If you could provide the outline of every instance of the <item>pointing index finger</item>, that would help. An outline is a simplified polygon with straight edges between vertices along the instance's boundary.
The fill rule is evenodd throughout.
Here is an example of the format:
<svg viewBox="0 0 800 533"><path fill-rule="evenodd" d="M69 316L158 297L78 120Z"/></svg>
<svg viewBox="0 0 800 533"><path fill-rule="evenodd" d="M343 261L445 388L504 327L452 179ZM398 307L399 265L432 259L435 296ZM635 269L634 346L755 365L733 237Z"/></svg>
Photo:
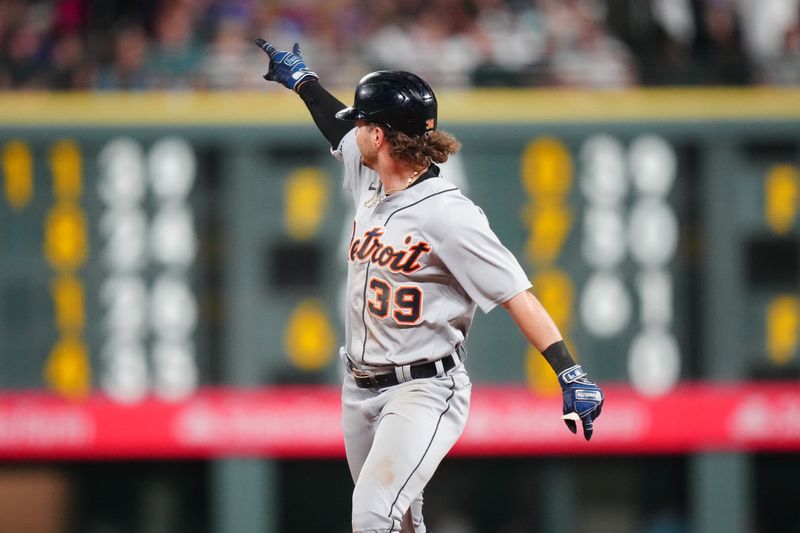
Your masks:
<svg viewBox="0 0 800 533"><path fill-rule="evenodd" d="M266 52L271 60L277 51L274 46L269 43L263 39L259 38L255 38L255 42L260 48Z"/></svg>

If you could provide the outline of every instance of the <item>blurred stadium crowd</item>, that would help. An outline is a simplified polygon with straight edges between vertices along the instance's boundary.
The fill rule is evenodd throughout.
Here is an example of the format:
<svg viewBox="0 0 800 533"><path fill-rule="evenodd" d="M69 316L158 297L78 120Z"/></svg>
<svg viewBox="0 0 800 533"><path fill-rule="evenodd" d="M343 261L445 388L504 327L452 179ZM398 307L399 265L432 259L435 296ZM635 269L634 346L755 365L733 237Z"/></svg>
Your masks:
<svg viewBox="0 0 800 533"><path fill-rule="evenodd" d="M265 87L259 76L266 70L266 57L252 43L252 36L262 36L282 48L300 41L305 59L330 87L351 87L364 73L379 68L398 68L416 71L436 86L541 86L607 88L634 86L800 84L800 0L0 0L0 90L235 90Z"/></svg>

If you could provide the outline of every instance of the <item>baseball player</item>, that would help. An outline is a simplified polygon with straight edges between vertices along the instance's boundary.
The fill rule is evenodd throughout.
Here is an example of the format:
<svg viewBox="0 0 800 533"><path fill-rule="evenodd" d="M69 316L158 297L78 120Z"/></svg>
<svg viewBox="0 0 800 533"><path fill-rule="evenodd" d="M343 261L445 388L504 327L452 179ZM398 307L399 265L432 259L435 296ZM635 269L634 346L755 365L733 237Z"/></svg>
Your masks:
<svg viewBox="0 0 800 533"><path fill-rule="evenodd" d="M356 88L354 106L346 107L322 87L316 74L307 68L296 43L291 52L278 50L260 38L255 41L270 57L265 79L275 81L298 93L344 168L344 186L352 195L356 210L347 257L348 265L345 345L339 351L346 369L342 391L343 427L347 459L355 485L352 502L353 532L426 532L422 514L422 492L439 464L465 428L470 401L470 381L464 366L464 345L477 307L486 312L500 304L509 312L527 339L541 352L555 371L563 392L563 419L574 434L580 421L586 441L592 437L594 419L600 415L604 395L571 357L554 322L529 290L531 285L519 263L494 235L483 212L451 183L441 178L438 163L444 162L461 147L453 136L437 129L437 100L429 85L413 73L381 70L364 76Z"/></svg>

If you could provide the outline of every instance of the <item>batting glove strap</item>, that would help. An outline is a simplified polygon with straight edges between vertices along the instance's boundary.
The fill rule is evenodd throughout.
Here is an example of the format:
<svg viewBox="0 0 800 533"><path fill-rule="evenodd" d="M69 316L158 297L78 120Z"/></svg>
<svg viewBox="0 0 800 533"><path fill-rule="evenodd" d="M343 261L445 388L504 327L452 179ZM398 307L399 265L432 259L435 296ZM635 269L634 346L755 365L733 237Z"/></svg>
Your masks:
<svg viewBox="0 0 800 533"><path fill-rule="evenodd" d="M558 380L560 385L563 389L567 384L575 382L580 379L586 376L587 374L580 365L574 365L558 374Z"/></svg>
<svg viewBox="0 0 800 533"><path fill-rule="evenodd" d="M272 45L262 39L256 39L256 44L270 56L269 70L263 77L269 81L275 81L296 92L298 91L301 85L308 81L318 79L318 75L309 69L302 58L299 44L295 43L291 52L282 50L278 50Z"/></svg>

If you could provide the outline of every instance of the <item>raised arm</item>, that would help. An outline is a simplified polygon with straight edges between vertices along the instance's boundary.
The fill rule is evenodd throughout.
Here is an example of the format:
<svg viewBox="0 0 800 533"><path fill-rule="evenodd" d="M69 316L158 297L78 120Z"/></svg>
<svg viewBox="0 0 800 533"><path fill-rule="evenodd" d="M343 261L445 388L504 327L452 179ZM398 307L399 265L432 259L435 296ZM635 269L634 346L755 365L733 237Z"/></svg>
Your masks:
<svg viewBox="0 0 800 533"><path fill-rule="evenodd" d="M528 290L520 292L502 305L506 309L530 343L539 350L556 373L563 395L563 418L567 426L573 433L577 432L576 421L581 420L585 439L589 441L593 432L593 422L600 415L604 399L604 395L598 386L586 378L587 374L574 360L570 354L555 323L536 297Z"/></svg>
<svg viewBox="0 0 800 533"><path fill-rule="evenodd" d="M309 69L302 58L299 44L295 43L291 52L276 49L273 45L262 39L258 38L254 42L268 55L270 60L267 73L263 76L266 80L277 82L299 94L301 98L308 108L315 123L321 132L330 143L333 148L337 148L344 135L352 128L352 124L335 119L335 113L347 107L319 84L318 75Z"/></svg>

